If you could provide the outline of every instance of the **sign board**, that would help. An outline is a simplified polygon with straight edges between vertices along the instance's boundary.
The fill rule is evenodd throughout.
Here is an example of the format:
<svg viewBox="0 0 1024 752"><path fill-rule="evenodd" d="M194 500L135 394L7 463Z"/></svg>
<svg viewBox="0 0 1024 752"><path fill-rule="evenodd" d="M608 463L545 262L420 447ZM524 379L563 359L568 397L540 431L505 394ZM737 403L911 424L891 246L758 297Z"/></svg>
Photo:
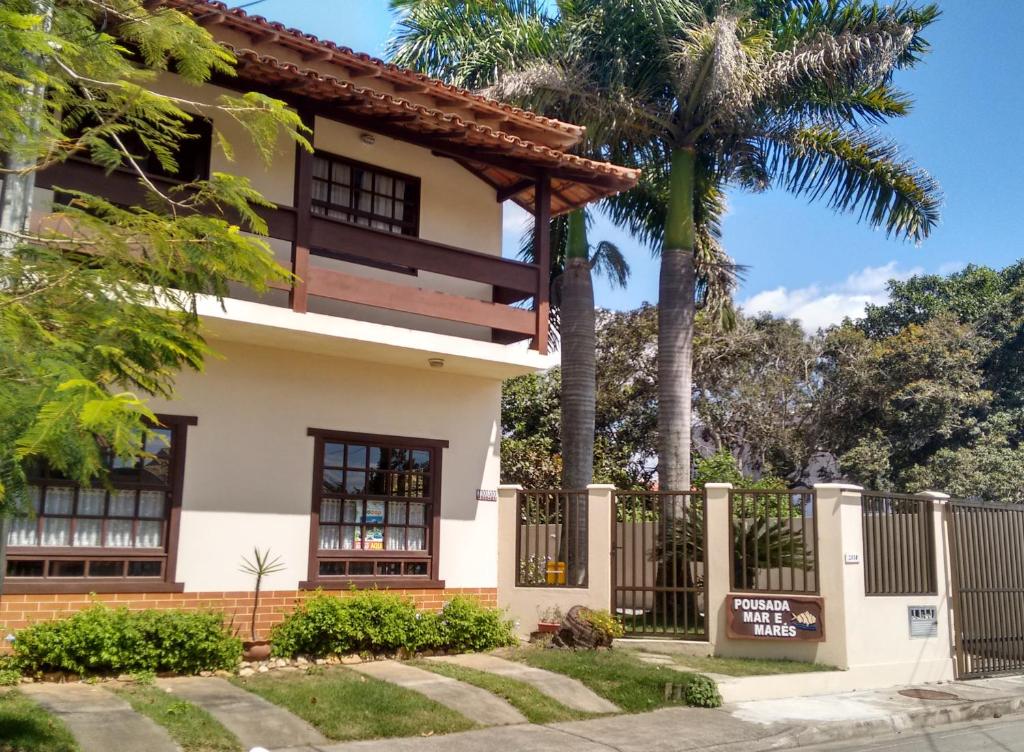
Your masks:
<svg viewBox="0 0 1024 752"><path fill-rule="evenodd" d="M729 594L726 601L728 637L738 639L798 641L824 641L824 606L822 598L802 595L769 595L752 594Z"/></svg>
<svg viewBox="0 0 1024 752"><path fill-rule="evenodd" d="M479 501L498 502L498 494L497 490L487 489L476 489L476 500Z"/></svg>
<svg viewBox="0 0 1024 752"><path fill-rule="evenodd" d="M860 564L860 553L846 553L844 559L846 564Z"/></svg>

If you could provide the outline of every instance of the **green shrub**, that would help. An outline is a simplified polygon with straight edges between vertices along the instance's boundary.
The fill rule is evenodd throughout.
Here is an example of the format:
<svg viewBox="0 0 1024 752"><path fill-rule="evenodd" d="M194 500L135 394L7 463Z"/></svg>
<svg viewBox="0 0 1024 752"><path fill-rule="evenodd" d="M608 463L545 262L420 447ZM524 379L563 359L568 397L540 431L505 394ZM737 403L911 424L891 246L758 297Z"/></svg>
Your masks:
<svg viewBox="0 0 1024 752"><path fill-rule="evenodd" d="M3 667L0 667L0 686L14 686L20 683L21 676L21 672L16 669Z"/></svg>
<svg viewBox="0 0 1024 752"><path fill-rule="evenodd" d="M500 610L483 607L476 601L464 596L457 596L446 604L439 615L441 644L434 648L462 652L474 651L478 652L516 644L512 622L504 618Z"/></svg>
<svg viewBox="0 0 1024 752"><path fill-rule="evenodd" d="M225 629L223 615L215 612L189 612L165 610L129 611L96 605L64 619L37 623L19 631L14 642L14 662L23 671L61 670L82 674L164 672L193 675L199 671L235 668L241 656L241 641Z"/></svg>
<svg viewBox="0 0 1024 752"><path fill-rule="evenodd" d="M684 698L687 705L695 707L716 708L722 704L722 698L714 681L706 676L699 674L692 677L691 681L686 686L684 692Z"/></svg>
<svg viewBox="0 0 1024 752"><path fill-rule="evenodd" d="M322 594L315 595L300 606L272 630L270 637L275 655L282 656L362 653L381 654L404 650L412 652L423 650L485 650L514 643L512 624L503 619L497 610L485 608L468 598L458 597L449 602L439 614L417 611L411 600L394 594L371 590L358 592L343 598Z"/></svg>
<svg viewBox="0 0 1024 752"><path fill-rule="evenodd" d="M614 639L622 638L625 633L623 625L607 610L597 610L587 609L584 614L585 620L596 630L606 637L609 642Z"/></svg>

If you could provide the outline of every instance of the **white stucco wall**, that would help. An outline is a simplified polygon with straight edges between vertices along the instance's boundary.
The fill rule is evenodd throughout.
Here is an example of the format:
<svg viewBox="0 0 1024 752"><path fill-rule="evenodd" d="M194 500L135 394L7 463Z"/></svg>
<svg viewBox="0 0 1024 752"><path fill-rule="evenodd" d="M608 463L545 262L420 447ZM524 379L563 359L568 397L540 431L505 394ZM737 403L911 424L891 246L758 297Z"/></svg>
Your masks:
<svg viewBox="0 0 1024 752"><path fill-rule="evenodd" d="M198 425L189 428L176 579L190 591L249 590L252 578L238 571L241 556L251 554L253 546L270 547L284 559L287 569L268 578L266 589L294 589L307 575L314 439L306 435L309 428L449 440L450 448L443 450L440 557L440 576L448 587L491 588L497 584L497 503L475 501L476 488L497 488L499 476L498 456L500 381L431 370L419 370L228 342L213 342L222 357L209 359L205 374L182 374L176 399L153 404L158 412L198 416Z"/></svg>

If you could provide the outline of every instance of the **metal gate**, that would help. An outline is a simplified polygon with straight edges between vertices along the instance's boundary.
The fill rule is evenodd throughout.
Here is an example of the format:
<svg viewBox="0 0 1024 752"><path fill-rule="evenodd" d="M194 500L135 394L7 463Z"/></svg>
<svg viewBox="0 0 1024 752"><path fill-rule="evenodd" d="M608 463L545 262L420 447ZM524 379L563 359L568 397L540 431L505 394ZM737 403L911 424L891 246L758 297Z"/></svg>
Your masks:
<svg viewBox="0 0 1024 752"><path fill-rule="evenodd" d="M629 636L683 638L693 640L707 640L706 620L705 546L706 536L705 499L703 492L626 492L616 492L614 508L612 567L612 610L620 620Z"/></svg>
<svg viewBox="0 0 1024 752"><path fill-rule="evenodd" d="M955 641L957 656L957 673L959 678L975 678L997 674L1024 673L1024 506L970 502L953 500L948 505L950 546L951 550Z"/></svg>

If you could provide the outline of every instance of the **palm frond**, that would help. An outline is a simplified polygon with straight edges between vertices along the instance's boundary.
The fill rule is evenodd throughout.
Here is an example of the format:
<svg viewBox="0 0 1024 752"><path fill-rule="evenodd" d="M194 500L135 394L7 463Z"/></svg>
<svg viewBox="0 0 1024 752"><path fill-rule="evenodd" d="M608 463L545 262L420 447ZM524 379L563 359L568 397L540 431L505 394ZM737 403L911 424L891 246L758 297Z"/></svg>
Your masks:
<svg viewBox="0 0 1024 752"><path fill-rule="evenodd" d="M608 279L612 285L622 288L626 287L630 274L630 266L619 248L612 242L604 240L596 244L590 258L592 269L598 274Z"/></svg>
<svg viewBox="0 0 1024 752"><path fill-rule="evenodd" d="M823 127L810 127L768 134L763 143L770 170L782 187L798 196L806 196L812 200L824 200L836 211L854 213L874 227L885 227L887 234L904 237L919 242L928 236L939 220L941 194L938 184L931 175L903 157L896 143L877 134Z"/></svg>

